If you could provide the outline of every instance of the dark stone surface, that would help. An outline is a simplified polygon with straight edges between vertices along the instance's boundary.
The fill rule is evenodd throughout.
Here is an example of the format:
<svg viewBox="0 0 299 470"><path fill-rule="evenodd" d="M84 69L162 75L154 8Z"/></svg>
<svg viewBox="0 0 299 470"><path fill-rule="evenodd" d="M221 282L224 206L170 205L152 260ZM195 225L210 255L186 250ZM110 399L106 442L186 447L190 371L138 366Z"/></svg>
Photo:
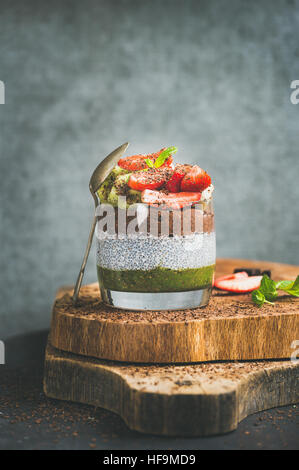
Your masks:
<svg viewBox="0 0 299 470"><path fill-rule="evenodd" d="M203 438L168 438L141 434L130 430L117 415L99 408L46 398L42 391L42 374L44 350L48 332L44 331L13 338L6 342L6 365L0 365L0 449L145 449L200 449L299 449L298 426L299 422L298 405L287 406L258 413L247 418L241 422L237 430L225 435Z"/></svg>
<svg viewBox="0 0 299 470"><path fill-rule="evenodd" d="M218 256L258 259L299 264L297 236L299 219L293 215L298 203L298 107L290 103L290 82L299 78L298 43L299 15L298 0L101 0L25 0L1 0L0 31L0 78L6 85L6 103L0 107L1 241L0 259L2 279L0 286L1 339L48 326L48 314L55 290L59 285L73 283L78 272L89 231L93 205L88 189L89 176L100 160L118 145L128 140L132 143L128 151L133 153L157 150L165 145L176 145L179 149L178 157L184 162L197 162L210 173L216 186L215 201ZM94 253L92 252L85 279L90 283L96 279Z"/></svg>

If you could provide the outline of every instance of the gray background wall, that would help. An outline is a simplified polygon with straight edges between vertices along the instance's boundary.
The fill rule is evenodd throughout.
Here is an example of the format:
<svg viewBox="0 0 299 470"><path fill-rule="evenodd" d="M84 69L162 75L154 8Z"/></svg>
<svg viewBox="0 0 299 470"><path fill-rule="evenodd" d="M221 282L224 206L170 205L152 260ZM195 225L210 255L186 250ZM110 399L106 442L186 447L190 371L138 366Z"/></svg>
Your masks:
<svg viewBox="0 0 299 470"><path fill-rule="evenodd" d="M127 140L131 142L130 153L153 151L165 145L176 145L180 149L179 158L186 162L197 162L211 174L216 188L216 204L218 256L269 260L299 264L298 235L298 125L299 107L290 103L290 82L299 78L299 4L295 1L170 0L58 1L0 1L0 78L6 84L6 104L0 106L1 273L0 338L26 331L45 327L49 324L51 304L55 290L61 284L73 284L80 265L92 216L92 202L88 190L88 182L91 172L101 159L114 148ZM87 271L86 281L96 280L93 253Z"/></svg>

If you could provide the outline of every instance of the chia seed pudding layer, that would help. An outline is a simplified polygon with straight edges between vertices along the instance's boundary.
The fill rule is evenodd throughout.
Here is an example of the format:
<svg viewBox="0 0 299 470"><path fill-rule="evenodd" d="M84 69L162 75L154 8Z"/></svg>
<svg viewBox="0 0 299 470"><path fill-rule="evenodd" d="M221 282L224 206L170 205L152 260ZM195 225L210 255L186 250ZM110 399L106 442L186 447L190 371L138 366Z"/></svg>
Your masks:
<svg viewBox="0 0 299 470"><path fill-rule="evenodd" d="M215 232L195 233L187 236L159 237L137 235L133 237L123 236L120 238L114 237L108 237L101 239L97 239L97 266L112 270L151 270L157 268L163 268L175 270L194 269L215 264L216 254L216 247Z"/></svg>

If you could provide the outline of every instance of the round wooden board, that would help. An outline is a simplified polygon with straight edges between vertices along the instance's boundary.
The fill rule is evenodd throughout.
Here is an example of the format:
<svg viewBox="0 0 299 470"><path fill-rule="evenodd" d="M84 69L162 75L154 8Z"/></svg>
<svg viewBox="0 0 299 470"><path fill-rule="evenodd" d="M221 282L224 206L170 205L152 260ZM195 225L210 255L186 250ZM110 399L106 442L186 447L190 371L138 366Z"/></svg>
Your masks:
<svg viewBox="0 0 299 470"><path fill-rule="evenodd" d="M110 410L120 415L131 429L147 433L171 436L204 436L229 432L236 428L239 422L252 413L274 407L298 402L299 363L288 361L274 361L219 363L209 363L189 365L137 365L111 362L83 357L57 350L49 344L47 348L44 373L44 392L49 397L84 403Z"/></svg>
<svg viewBox="0 0 299 470"><path fill-rule="evenodd" d="M59 349L82 355L111 360L145 363L176 363L208 361L289 358L294 351L294 341L299 339L299 299L289 296L281 296L274 306L266 305L261 308L256 307L251 301L250 295L233 295L215 290L209 304L206 308L178 311L142 312L117 310L106 306L101 302L97 283L82 288L79 306L73 307L71 300L72 288L60 288L53 309L51 331L51 344ZM295 279L299 272L299 267L285 264L235 259L218 259L216 276L233 272L236 267L254 267L271 270L273 279Z"/></svg>

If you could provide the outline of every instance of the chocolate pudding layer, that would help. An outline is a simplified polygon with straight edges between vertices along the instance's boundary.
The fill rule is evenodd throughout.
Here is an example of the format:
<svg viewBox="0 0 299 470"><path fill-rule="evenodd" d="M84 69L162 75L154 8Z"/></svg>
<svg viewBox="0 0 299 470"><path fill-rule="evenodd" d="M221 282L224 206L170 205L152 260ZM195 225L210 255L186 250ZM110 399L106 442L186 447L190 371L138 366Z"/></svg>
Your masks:
<svg viewBox="0 0 299 470"><path fill-rule="evenodd" d="M147 207L140 204L138 208L134 214L126 209L114 208L108 223L103 223L107 213L103 210L103 214L97 218L101 225L99 230L103 232L117 235L121 234L135 233L151 234L155 236L171 236L178 235L183 236L190 235L194 233L209 233L215 231L214 220L214 214L210 207L206 204L204 210L200 204L199 207L187 207L183 209L173 210L150 207L148 214L142 210L142 206ZM102 233L98 233L100 237Z"/></svg>

